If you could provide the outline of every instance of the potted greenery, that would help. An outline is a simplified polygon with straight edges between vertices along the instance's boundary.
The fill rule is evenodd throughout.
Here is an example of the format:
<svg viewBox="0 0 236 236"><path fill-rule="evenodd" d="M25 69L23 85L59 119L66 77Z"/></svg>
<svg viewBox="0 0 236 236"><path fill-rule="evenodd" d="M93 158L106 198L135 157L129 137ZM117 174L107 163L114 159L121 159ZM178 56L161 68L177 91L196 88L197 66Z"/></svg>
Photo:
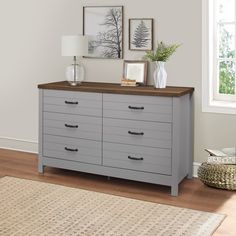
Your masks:
<svg viewBox="0 0 236 236"><path fill-rule="evenodd" d="M166 88L167 74L164 67L165 63L176 50L180 45L181 44L173 44L169 45L162 43L164 42L159 42L156 51L147 51L145 57L147 59L151 61L156 63L156 68L155 68L153 76L154 76L154 84L156 88Z"/></svg>

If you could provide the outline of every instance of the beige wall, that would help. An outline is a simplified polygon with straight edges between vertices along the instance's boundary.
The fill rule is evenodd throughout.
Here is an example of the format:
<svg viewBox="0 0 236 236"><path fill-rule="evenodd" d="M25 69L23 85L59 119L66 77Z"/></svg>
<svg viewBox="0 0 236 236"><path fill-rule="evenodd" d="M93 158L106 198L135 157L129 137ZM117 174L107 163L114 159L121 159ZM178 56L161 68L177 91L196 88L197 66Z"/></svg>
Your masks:
<svg viewBox="0 0 236 236"><path fill-rule="evenodd" d="M60 39L61 35L82 33L82 5L124 5L124 59L137 59L142 57L144 53L128 51L128 18L143 17L154 18L154 25L155 41L175 42L182 43L181 47L166 65L168 73L168 85L179 86L195 86L195 115L194 156L196 162L202 162L207 157L203 150L205 147L214 148L230 147L236 145L236 115L230 115L201 113L201 0L147 0L143 1L131 0L39 0L0 0L0 27L1 31L0 46L0 122L0 146L33 151L37 151L38 97L37 84L46 82L64 80L64 67L72 60L60 56ZM119 82L122 74L123 60L83 59L86 69L86 81L95 81ZM149 74L149 83L153 83Z"/></svg>

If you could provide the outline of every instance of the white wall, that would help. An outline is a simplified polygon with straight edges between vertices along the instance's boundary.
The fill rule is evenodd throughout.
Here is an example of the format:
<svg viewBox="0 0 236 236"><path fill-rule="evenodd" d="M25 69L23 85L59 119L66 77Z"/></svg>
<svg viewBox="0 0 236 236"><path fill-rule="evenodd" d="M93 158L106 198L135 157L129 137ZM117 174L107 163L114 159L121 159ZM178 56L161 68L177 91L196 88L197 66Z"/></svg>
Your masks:
<svg viewBox="0 0 236 236"><path fill-rule="evenodd" d="M154 25L155 41L160 41L182 43L181 47L166 65L168 73L168 85L179 86L190 86L195 87L195 120L194 153L195 161L200 162L204 161L207 155L203 151L204 147L213 148L229 147L236 145L236 115L230 115L201 113L201 0L147 0L143 1L131 0L49 0L23 0L19 1L13 0L0 0L0 27L1 31L0 46L0 139L0 146L16 149L22 149L32 151L37 151L38 94L37 84L47 82L64 80L64 68L71 60L60 56L60 39L61 35L82 33L82 6L95 5L124 5L124 59L137 59L143 56L143 53L128 50L128 18L154 18ZM83 59L87 72L86 81L120 82L122 72L123 60ZM152 83L150 74L148 83Z"/></svg>

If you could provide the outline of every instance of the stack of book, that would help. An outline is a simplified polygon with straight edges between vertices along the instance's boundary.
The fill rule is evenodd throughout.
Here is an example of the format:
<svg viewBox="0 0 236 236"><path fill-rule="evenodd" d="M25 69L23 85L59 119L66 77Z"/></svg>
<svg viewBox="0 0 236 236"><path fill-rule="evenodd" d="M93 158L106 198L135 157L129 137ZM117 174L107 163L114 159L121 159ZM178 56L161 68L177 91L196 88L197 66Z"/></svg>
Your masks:
<svg viewBox="0 0 236 236"><path fill-rule="evenodd" d="M121 80L121 86L137 86L136 81L137 80L133 80L124 78Z"/></svg>

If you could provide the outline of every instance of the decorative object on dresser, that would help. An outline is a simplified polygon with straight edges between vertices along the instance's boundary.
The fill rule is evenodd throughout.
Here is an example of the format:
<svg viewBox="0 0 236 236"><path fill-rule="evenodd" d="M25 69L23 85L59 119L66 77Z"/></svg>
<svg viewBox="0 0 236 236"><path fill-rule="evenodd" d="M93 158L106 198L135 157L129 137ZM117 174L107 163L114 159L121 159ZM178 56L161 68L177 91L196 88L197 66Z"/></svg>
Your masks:
<svg viewBox="0 0 236 236"><path fill-rule="evenodd" d="M152 50L153 48L153 19L151 18L131 18L133 19L129 19L129 50L137 50L141 51Z"/></svg>
<svg viewBox="0 0 236 236"><path fill-rule="evenodd" d="M127 78L122 78L121 82L121 86L137 86L136 80L126 79Z"/></svg>
<svg viewBox="0 0 236 236"><path fill-rule="evenodd" d="M77 62L77 56L80 57L87 55L88 51L88 44L87 37L80 35L69 35L65 36L62 36L61 46L61 50L62 56L73 56L74 62L72 65L67 67L66 72L66 77L69 83L73 86L75 86L81 83L84 79L84 68L82 64Z"/></svg>
<svg viewBox="0 0 236 236"><path fill-rule="evenodd" d="M125 60L123 66L123 77L124 79L135 80L137 84L142 85L146 85L147 79L147 68L148 64L147 61L135 60L136 61L130 60Z"/></svg>
<svg viewBox="0 0 236 236"><path fill-rule="evenodd" d="M147 51L145 57L145 58L150 60L151 62L155 62L155 69L153 75L154 82L154 86L157 88L164 88L166 87L167 79L167 73L165 69L165 63L176 50L180 45L181 44L177 44L167 45L162 42L159 42L156 51Z"/></svg>
<svg viewBox="0 0 236 236"><path fill-rule="evenodd" d="M193 127L192 120L192 98L193 88L181 87L168 87L162 90L156 89L152 86L123 87L119 84L84 82L80 86L74 87L70 86L65 82L52 83L39 85L39 156L38 169L42 174L44 166L48 166L68 169L97 174L171 186L171 195L178 196L178 184L187 176L191 179L193 166L192 153L192 131Z"/></svg>
<svg viewBox="0 0 236 236"><path fill-rule="evenodd" d="M83 34L89 36L89 48L88 57L98 58L102 58L123 59L123 6L87 6L83 8Z"/></svg>

